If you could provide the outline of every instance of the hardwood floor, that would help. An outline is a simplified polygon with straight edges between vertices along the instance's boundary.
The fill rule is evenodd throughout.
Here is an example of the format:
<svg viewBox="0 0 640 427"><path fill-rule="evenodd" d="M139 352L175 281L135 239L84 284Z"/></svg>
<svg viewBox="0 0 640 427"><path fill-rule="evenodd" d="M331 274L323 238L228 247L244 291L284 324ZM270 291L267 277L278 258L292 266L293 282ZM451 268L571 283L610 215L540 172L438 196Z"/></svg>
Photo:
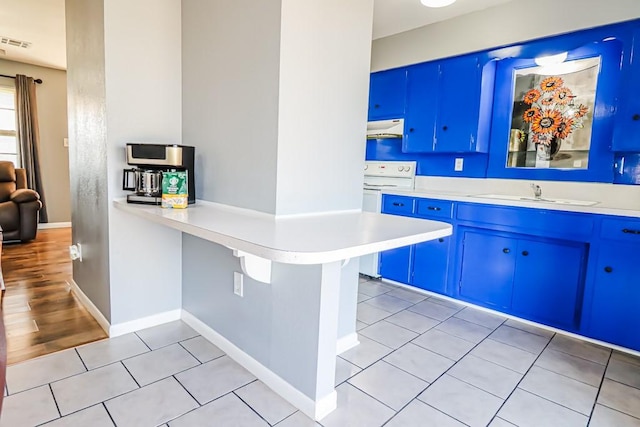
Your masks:
<svg viewBox="0 0 640 427"><path fill-rule="evenodd" d="M71 243L71 228L38 230L37 239L29 243L13 244L3 244L1 261L6 287L3 297L3 309L8 345L8 365L46 354L108 337L95 320L77 300L71 290L68 282L72 277L72 264L69 257L68 247Z"/></svg>

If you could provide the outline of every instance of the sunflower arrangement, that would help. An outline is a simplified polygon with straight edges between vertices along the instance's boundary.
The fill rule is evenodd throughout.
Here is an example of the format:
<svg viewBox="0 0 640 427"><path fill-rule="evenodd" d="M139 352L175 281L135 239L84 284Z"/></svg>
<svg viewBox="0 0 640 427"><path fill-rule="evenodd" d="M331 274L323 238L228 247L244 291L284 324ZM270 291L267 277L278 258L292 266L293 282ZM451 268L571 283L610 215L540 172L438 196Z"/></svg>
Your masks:
<svg viewBox="0 0 640 427"><path fill-rule="evenodd" d="M574 101L575 96L569 88L564 86L563 78L556 76L550 76L542 80L538 88L531 89L523 96L523 102L528 105L528 109L522 114L524 122L530 124L533 142L549 146L554 138L565 139L576 129L583 128L583 122L590 108L580 103L576 108Z"/></svg>

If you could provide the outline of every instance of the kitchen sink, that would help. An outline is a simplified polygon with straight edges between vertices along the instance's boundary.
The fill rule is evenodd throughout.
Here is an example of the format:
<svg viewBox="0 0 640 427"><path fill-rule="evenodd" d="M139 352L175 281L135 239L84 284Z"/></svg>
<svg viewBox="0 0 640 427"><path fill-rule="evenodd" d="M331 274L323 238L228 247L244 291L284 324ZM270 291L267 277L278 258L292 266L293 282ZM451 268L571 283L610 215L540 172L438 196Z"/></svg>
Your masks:
<svg viewBox="0 0 640 427"><path fill-rule="evenodd" d="M517 201L530 201L537 202L558 204L563 205L586 206L591 206L595 205L600 202L595 201L575 200L568 199L546 198L544 197L538 198L531 196L514 196L510 195L490 194L482 194L480 195L476 195L471 197L476 197L492 199L508 200Z"/></svg>

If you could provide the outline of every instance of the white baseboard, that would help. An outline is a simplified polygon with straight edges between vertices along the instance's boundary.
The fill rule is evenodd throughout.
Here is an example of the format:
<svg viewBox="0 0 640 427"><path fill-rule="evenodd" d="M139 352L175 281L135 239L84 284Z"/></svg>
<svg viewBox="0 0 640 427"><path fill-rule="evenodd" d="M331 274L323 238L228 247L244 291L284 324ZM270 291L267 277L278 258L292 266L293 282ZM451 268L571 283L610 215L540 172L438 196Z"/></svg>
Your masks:
<svg viewBox="0 0 640 427"><path fill-rule="evenodd" d="M566 336L623 352L640 358L640 351L638 351L603 341L567 331L550 326L525 319L512 315L454 298L408 285L388 279L384 278L380 281L385 282L411 291L429 296L433 296L457 304L473 308L477 310L514 320L538 328Z"/></svg>
<svg viewBox="0 0 640 427"><path fill-rule="evenodd" d="M73 279L69 279L67 282L69 285L72 291L76 296L80 302L94 318L98 323L103 330L108 334L110 330L110 324L107 320L102 313L84 293Z"/></svg>
<svg viewBox="0 0 640 427"><path fill-rule="evenodd" d="M337 344L337 349L336 354L339 355L359 345L358 334L355 332L352 333L338 339Z"/></svg>
<svg viewBox="0 0 640 427"><path fill-rule="evenodd" d="M337 394L334 390L326 396L316 401L305 395L279 376L243 351L231 342L187 311L182 309L182 320L199 333L206 339L218 347L234 360L241 365L287 401L311 418L319 421L331 412L337 407Z"/></svg>
<svg viewBox="0 0 640 427"><path fill-rule="evenodd" d="M72 222L57 222L55 223L38 223L37 229L40 230L46 229L63 228L67 228L72 226Z"/></svg>
<svg viewBox="0 0 640 427"><path fill-rule="evenodd" d="M176 309L145 317L126 322L111 325L108 332L110 337L115 337L147 328L174 321L181 319L182 309Z"/></svg>

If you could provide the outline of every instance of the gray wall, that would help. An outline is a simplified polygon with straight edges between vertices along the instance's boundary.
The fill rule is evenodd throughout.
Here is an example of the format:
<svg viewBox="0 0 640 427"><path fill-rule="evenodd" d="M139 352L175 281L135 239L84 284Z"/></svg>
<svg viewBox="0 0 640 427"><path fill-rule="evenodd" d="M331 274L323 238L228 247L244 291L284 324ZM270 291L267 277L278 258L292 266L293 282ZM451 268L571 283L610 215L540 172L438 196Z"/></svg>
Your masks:
<svg viewBox="0 0 640 427"><path fill-rule="evenodd" d="M308 396L316 398L316 383L310 380L309 372L315 372L318 353L318 336L314 333L319 327L318 303L320 299L320 282L323 273L321 265L297 266L273 263L272 284L256 282L245 276L244 281L244 297L240 298L232 293L233 270L240 271L239 262L228 249L189 235L183 235L183 270L191 280L185 284L183 293L184 309L228 339L245 352Z"/></svg>
<svg viewBox="0 0 640 427"><path fill-rule="evenodd" d="M199 161L196 178L201 197L208 200L279 215L351 210L361 208L373 0L329 0L264 2L212 0L182 0L183 71L183 143L196 146ZM183 307L253 357L312 398L325 396L332 388L333 367L311 365L317 362L318 351L335 353L336 333L346 335L355 331L355 315L357 292L357 262L352 263L342 272L337 264L329 266L299 266L274 263L271 285L255 282L245 275L244 298L233 295L233 271L242 271L231 250L185 234L182 239L183 285ZM319 327L318 305L327 282L335 286L334 299L340 292L340 318L329 333ZM311 371L325 373L318 383L308 375ZM325 322L323 328L333 327Z"/></svg>
<svg viewBox="0 0 640 427"><path fill-rule="evenodd" d="M505 4L374 41L372 49L372 71L382 70L419 62L466 53L517 42L636 18L640 17L640 0L540 0L533 2L526 0L514 0Z"/></svg>
<svg viewBox="0 0 640 427"><path fill-rule="evenodd" d="M104 63L104 20L103 1L66 0L67 61L69 134L69 170L71 185L71 195L73 234L73 241L83 243L84 262L73 261L73 278L82 290L107 319L111 321L109 278L109 257L107 170L106 103Z"/></svg>
<svg viewBox="0 0 640 427"><path fill-rule="evenodd" d="M183 110L183 143L196 146L196 193L200 199L271 213L275 213L276 164L278 128L278 86L280 38L280 1L255 2L250 0L224 1L196 0L182 0L183 29L182 34Z"/></svg>
<svg viewBox="0 0 640 427"><path fill-rule="evenodd" d="M69 155L68 148L63 146L63 138L67 137L68 132L67 121L67 94L66 71L26 64L0 59L0 74L12 75L21 74L44 80L42 84L36 86L39 121L41 166L43 178L43 183L47 206L47 211L50 223L71 221L70 184L69 177ZM0 84L14 86L14 80L0 77Z"/></svg>

